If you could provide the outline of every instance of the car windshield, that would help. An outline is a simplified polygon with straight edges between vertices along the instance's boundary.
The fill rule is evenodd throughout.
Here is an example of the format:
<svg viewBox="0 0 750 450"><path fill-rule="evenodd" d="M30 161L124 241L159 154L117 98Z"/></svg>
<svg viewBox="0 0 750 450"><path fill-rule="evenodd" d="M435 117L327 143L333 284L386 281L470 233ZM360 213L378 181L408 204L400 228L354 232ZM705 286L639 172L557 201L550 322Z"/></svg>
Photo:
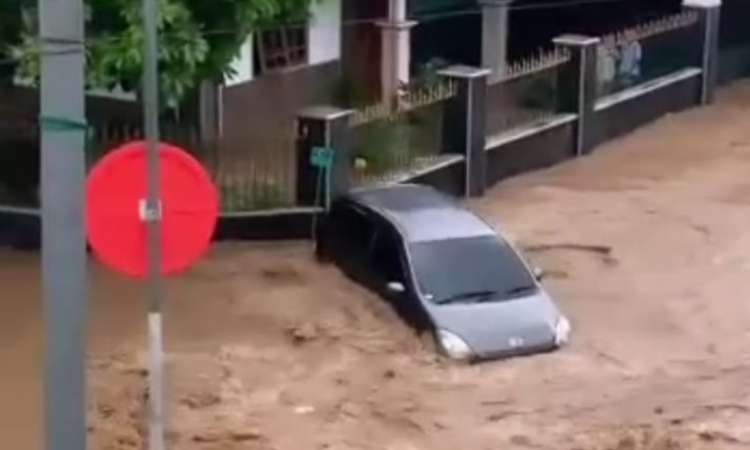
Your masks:
<svg viewBox="0 0 750 450"><path fill-rule="evenodd" d="M439 304L501 301L536 292L536 285L531 275L512 247L492 236L413 243L409 248L416 276L422 293L434 302Z"/></svg>

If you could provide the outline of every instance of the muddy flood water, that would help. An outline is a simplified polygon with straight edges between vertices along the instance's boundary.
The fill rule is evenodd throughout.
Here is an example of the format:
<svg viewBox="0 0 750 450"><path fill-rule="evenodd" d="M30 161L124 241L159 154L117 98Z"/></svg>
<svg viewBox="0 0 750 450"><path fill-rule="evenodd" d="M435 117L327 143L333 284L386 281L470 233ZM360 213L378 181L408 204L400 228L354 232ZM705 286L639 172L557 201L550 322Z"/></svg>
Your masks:
<svg viewBox="0 0 750 450"><path fill-rule="evenodd" d="M726 88L715 106L667 117L601 148L594 155L504 182L470 206L487 220L506 231L549 276L545 283L575 327L570 347L554 353L470 366L454 365L434 357L382 301L344 279L335 268L314 263L309 243L226 243L216 246L208 259L189 274L170 283L165 314L170 448L185 450L377 450L536 449L567 450L750 449L750 82ZM141 450L145 412L145 304L143 287L114 275L91 262L89 414L92 450ZM0 339L0 429L6 449L42 449L42 329L38 254L0 250Z"/></svg>

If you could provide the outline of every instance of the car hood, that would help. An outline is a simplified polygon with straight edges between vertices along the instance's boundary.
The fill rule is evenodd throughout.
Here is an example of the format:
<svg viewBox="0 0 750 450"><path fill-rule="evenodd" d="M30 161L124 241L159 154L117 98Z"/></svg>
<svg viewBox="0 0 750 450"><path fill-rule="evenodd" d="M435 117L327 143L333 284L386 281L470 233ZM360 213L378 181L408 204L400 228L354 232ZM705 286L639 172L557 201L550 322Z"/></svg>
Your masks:
<svg viewBox="0 0 750 450"><path fill-rule="evenodd" d="M535 295L495 302L477 303L461 303L445 305L430 305L429 310L436 328L448 331L462 338L480 359L499 357L545 350L553 348L555 340L555 325L561 314L543 289L539 289Z"/></svg>

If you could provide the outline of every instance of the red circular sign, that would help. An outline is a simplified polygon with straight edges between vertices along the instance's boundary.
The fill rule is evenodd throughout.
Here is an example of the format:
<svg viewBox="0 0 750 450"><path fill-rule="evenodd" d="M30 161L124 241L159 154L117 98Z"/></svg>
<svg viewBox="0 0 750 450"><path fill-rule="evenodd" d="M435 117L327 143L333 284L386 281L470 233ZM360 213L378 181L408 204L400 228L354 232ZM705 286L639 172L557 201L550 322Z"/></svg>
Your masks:
<svg viewBox="0 0 750 450"><path fill-rule="evenodd" d="M87 184L87 209L86 214L88 238L94 251L104 264L127 275L140 278L148 274L148 243L147 224L144 220L142 211L147 194L147 145L143 142L131 142L111 152L100 161L90 173ZM209 176L199 162L182 149L161 142L159 149L162 222L162 251L161 274L173 275L185 270L198 261L208 248L215 229L219 207L218 193Z"/></svg>

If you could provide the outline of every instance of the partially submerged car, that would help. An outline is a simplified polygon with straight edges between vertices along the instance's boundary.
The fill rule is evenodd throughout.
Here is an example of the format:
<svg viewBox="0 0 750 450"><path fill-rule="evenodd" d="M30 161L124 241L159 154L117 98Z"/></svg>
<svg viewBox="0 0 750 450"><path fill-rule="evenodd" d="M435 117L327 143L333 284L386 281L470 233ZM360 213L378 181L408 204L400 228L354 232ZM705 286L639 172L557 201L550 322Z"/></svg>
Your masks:
<svg viewBox="0 0 750 450"><path fill-rule="evenodd" d="M335 201L317 232L317 255L322 259L334 261L349 277L373 290L391 302L400 315L420 332L431 335L440 351L450 358L462 360L492 359L551 350L567 343L570 331L569 321L562 315L540 283L541 272L531 269L512 245L500 236L486 223L452 199L429 187L417 185L398 185L355 191Z"/></svg>

